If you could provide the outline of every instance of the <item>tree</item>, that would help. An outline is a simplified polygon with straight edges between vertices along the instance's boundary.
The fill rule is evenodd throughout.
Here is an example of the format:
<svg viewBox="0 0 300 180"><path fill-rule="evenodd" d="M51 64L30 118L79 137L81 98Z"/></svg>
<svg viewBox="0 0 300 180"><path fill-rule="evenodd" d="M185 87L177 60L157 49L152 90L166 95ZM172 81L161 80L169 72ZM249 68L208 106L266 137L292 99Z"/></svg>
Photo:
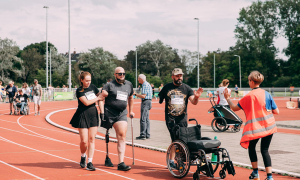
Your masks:
<svg viewBox="0 0 300 180"><path fill-rule="evenodd" d="M263 85L268 86L276 79L278 66L275 59L277 51L274 45L274 39L278 34L278 30L277 26L278 22L278 18L276 13L274 13L273 9L276 8L276 4L272 1L268 1L264 2L259 1L255 2L250 6L241 10L239 16L235 31L235 36L237 39L235 50L236 53L241 56L241 63L244 74L242 75L244 80L250 71L256 70L260 71L265 76L265 80Z"/></svg>
<svg viewBox="0 0 300 180"><path fill-rule="evenodd" d="M92 76L92 82L98 86L102 86L106 81L108 79L113 77L114 71L117 66L114 61L117 60L117 57L109 51L105 51L102 47L98 47L93 49L89 49L89 52L83 53L80 55L78 63L79 65L79 69L82 70L90 72Z"/></svg>
<svg viewBox="0 0 300 180"><path fill-rule="evenodd" d="M11 39L5 38L7 39L1 39L0 37L0 48L1 46L0 53L0 72L1 78L6 84L9 80L10 79L17 80L17 78L22 76L23 75L22 71L23 67L22 65L23 61L18 57L15 55L17 55L19 51L19 47L17 46L16 42Z"/></svg>
<svg viewBox="0 0 300 180"><path fill-rule="evenodd" d="M35 48L37 51L38 52L42 55L46 55L46 41L43 41L43 42L31 44L23 48L23 52L24 51L28 49L32 49ZM48 54L50 50L50 48L53 50L57 51L57 49L52 43L48 42Z"/></svg>
<svg viewBox="0 0 300 180"><path fill-rule="evenodd" d="M29 48L21 52L21 58L23 59L24 71L24 78L25 82L29 82L29 80L33 80L28 78L31 76L36 75L36 70L40 68L44 62L44 57L38 51L37 53L37 49L33 48L31 49Z"/></svg>
<svg viewBox="0 0 300 180"><path fill-rule="evenodd" d="M169 65L169 63L175 56L174 51L172 51L172 48L168 45L164 45L162 41L158 40L157 40L153 42L149 41L137 47L139 53L144 54L140 57L143 58L144 58L153 62L157 70L156 69L157 73L154 75L160 76L160 71L161 67L165 65Z"/></svg>

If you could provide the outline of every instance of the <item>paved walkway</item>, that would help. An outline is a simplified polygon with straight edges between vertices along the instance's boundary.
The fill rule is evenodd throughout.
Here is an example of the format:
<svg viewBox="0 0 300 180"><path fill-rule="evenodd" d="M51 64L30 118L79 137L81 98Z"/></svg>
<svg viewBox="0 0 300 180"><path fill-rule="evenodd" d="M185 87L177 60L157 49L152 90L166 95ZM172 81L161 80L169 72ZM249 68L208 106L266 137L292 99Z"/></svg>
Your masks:
<svg viewBox="0 0 300 180"><path fill-rule="evenodd" d="M300 156L300 144L299 142L300 134L276 133L273 137L269 151L271 155L272 160L273 168L276 173L284 174L286 173L296 177L300 177L300 166L298 160ZM202 125L201 129L201 133L203 137L209 137L213 139L216 135L221 142L221 146L227 149L233 162L237 165L240 165L246 167L251 167L250 162L248 155L248 151L242 148L239 143L241 137L242 131L236 133L229 130L225 132L220 133L214 132L210 126ZM171 140L167 129L164 121L151 120L151 138L146 140L135 140L135 137L139 136L139 132L140 126L139 119L133 117L133 130L134 144L144 146L149 146L161 149L162 150L166 150L170 144ZM300 121L278 121L277 124L279 128L283 128L300 131ZM257 146L258 157L259 167L264 168L263 161L260 152L260 141ZM131 141L131 121L128 117L128 122L127 141ZM115 137L115 132L113 128L110 132L110 137ZM101 133L105 134L105 131L102 127L97 130Z"/></svg>

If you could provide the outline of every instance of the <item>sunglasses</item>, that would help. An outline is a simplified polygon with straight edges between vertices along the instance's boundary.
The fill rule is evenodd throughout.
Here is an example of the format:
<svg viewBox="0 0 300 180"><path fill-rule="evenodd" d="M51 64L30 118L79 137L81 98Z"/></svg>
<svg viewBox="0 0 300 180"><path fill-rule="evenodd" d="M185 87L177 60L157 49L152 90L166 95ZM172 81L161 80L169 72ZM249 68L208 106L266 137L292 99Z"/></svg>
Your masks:
<svg viewBox="0 0 300 180"><path fill-rule="evenodd" d="M120 76L124 75L124 77L126 73L115 73Z"/></svg>

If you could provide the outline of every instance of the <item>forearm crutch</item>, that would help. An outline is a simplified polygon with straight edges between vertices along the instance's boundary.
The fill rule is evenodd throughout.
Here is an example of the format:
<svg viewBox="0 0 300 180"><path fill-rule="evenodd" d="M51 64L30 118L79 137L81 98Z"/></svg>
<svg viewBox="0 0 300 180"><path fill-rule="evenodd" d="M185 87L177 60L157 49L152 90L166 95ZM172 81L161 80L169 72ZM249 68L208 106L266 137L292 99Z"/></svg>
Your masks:
<svg viewBox="0 0 300 180"><path fill-rule="evenodd" d="M132 146L133 160L133 164L132 162L133 166L135 164L134 161L134 147L133 134L133 121L132 117L130 117L131 119L131 127L132 141Z"/></svg>

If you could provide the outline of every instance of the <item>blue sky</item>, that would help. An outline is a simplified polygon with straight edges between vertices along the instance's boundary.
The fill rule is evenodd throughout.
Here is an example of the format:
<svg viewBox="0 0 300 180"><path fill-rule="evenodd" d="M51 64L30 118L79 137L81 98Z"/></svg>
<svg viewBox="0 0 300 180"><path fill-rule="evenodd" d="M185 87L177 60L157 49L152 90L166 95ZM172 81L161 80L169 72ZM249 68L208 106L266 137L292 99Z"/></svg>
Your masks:
<svg viewBox="0 0 300 180"><path fill-rule="evenodd" d="M153 41L160 39L165 43L179 50L186 49L193 51L197 51L197 22L194 18L199 18L199 49L200 53L204 54L208 51L213 51L218 49L227 50L235 44L234 31L240 9L251 5L252 0L145 0L70 0L71 4L71 51L85 52L92 48L101 47L115 54L119 59L123 59L127 52L148 40ZM0 0L0 38L6 38L13 39L21 49L32 43L46 41L46 10L42 6L48 6L48 41L54 44L60 53L64 53L68 51L68 0ZM281 51L287 44L285 38L280 38L276 40L275 46ZM287 59L282 54L278 56Z"/></svg>

